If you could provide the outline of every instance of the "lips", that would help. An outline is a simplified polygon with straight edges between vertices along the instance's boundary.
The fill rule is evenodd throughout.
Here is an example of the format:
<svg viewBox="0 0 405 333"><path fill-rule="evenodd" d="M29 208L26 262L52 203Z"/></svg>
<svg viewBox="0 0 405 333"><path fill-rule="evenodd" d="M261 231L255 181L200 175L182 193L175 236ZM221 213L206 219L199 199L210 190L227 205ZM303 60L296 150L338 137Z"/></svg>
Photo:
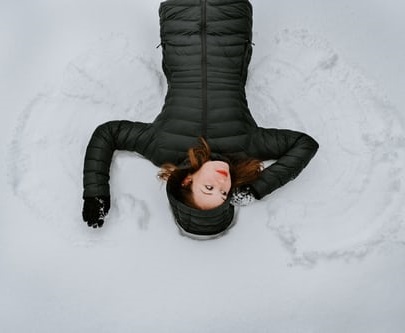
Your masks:
<svg viewBox="0 0 405 333"><path fill-rule="evenodd" d="M223 176L228 177L228 172L225 170L223 170L219 169L221 170L217 170L215 171Z"/></svg>

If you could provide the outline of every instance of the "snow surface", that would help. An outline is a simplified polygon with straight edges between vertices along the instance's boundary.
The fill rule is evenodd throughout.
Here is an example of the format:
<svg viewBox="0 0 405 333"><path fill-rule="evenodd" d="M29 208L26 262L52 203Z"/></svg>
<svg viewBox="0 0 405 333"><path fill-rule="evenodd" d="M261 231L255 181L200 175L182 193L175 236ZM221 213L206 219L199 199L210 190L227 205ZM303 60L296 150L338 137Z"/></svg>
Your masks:
<svg viewBox="0 0 405 333"><path fill-rule="evenodd" d="M165 81L160 68L161 50L154 47L159 44L158 1L3 0L0 4L0 76L1 138L0 287L0 332L391 332L405 332L405 283L405 190L403 185L405 160L404 77L405 46L403 40L405 3L398 0L338 1L324 0L273 2L254 0L254 49L247 89L250 108L260 125L306 131L317 139L322 146L315 158L297 179L264 199L238 211L236 225L222 238L209 241L197 241L180 236L169 209L162 184L156 178L157 169L147 161L129 153L117 152L111 170L112 208L104 227L99 230L90 229L81 220L82 165L85 148L92 132L98 124L113 119L152 120L160 110L165 92Z"/></svg>

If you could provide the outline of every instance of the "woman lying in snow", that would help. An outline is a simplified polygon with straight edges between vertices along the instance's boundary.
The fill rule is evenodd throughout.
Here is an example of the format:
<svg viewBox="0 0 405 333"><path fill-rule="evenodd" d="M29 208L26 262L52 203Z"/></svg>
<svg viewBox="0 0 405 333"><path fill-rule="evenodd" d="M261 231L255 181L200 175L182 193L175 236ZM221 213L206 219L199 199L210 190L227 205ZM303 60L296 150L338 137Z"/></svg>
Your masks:
<svg viewBox="0 0 405 333"><path fill-rule="evenodd" d="M168 85L167 95L161 112L152 123L133 122L124 120L107 122L96 129L87 147L84 166L83 220L91 227L101 227L110 207L109 170L114 150L136 151L161 168L159 177L167 182L166 191L176 221L181 231L186 234L210 238L223 234L232 224L235 205L243 205L262 198L296 177L308 163L317 151L318 145L314 139L304 133L288 130L258 127L249 110L245 93L245 85L252 52L252 7L248 0L169 0L161 3L159 10L163 59L162 66ZM277 160L265 169L261 163L266 160Z"/></svg>

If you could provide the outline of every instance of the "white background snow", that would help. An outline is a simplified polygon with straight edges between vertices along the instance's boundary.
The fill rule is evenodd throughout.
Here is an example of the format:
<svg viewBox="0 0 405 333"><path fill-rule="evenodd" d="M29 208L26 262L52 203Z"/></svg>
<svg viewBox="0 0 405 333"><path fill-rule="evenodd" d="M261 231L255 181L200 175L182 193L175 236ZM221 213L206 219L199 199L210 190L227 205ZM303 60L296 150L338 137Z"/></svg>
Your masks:
<svg viewBox="0 0 405 333"><path fill-rule="evenodd" d="M165 81L160 68L158 1L1 0L0 5L0 138L1 142L0 243L0 332L273 332L368 332L405 332L405 187L405 118L404 22L405 2L398 0L308 0L272 1L254 0L254 51L247 88L250 108L260 125L306 131L317 139L321 147L315 158L297 179L259 202L239 210L236 225L222 238L209 241L196 241L180 236L171 216L162 184L156 179L157 167L130 153L116 153L111 172L112 207L104 228L97 230L89 229L81 220L82 163L85 148L92 132L98 124L111 119L152 120L161 108L165 92Z"/></svg>

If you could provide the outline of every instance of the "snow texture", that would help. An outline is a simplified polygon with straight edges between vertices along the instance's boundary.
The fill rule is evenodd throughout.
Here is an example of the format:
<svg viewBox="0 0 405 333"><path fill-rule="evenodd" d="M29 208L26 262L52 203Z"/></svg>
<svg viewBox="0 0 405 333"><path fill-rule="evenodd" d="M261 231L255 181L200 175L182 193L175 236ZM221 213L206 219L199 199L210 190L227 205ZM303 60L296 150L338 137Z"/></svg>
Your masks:
<svg viewBox="0 0 405 333"><path fill-rule="evenodd" d="M157 10L159 3L155 0L145 4L123 0L94 2L36 0L25 4L2 2L2 39L1 120L2 158L0 232L0 332L9 332L384 332L404 332L405 216L405 169L405 99L396 89L404 83L402 64L405 48L398 39L388 44L386 36L397 37L397 29L405 28L398 13L405 7L400 1L359 3L312 0L307 6L297 0L282 4L254 0L254 51L247 86L249 106L257 122L264 127L291 128L309 133L321 144L318 154L298 178L269 196L237 211L237 223L224 237L209 241L197 241L181 236L171 216L163 185L156 177L158 168L134 153L116 152L111 168L112 206L103 229L91 230L81 221L83 156L90 135L98 124L115 119L152 121L163 104L166 82L161 70Z"/></svg>

